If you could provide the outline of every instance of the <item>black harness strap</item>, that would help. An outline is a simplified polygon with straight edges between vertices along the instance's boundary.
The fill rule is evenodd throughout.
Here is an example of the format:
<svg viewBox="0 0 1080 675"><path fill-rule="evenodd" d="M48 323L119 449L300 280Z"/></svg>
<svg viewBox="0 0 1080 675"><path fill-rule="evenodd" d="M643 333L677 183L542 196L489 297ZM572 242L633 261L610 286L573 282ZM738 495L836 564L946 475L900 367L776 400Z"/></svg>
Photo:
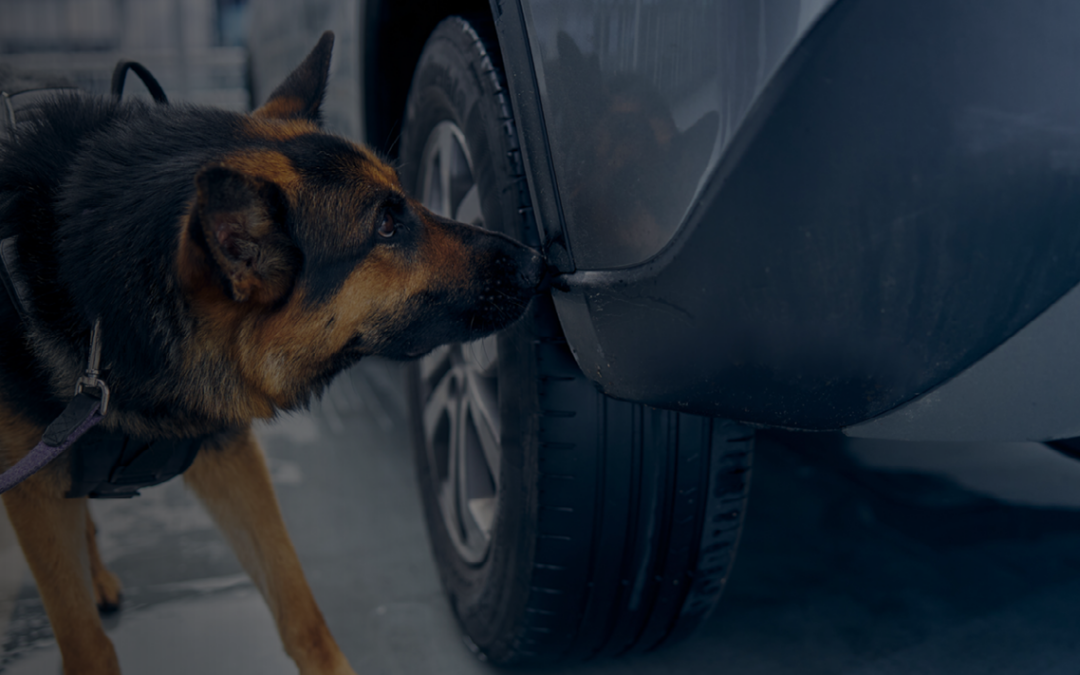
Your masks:
<svg viewBox="0 0 1080 675"><path fill-rule="evenodd" d="M125 498L137 496L141 488L159 484L181 474L189 468L203 444L211 436L203 436L194 438L146 440L96 427L87 432L73 447L71 462L72 485L66 497Z"/></svg>
<svg viewBox="0 0 1080 675"><path fill-rule="evenodd" d="M122 60L115 67L111 81L111 94L119 100L122 96L125 82L126 74L129 69L135 72L146 87L155 102L166 105L168 104L168 100L160 84L146 68L138 62Z"/></svg>

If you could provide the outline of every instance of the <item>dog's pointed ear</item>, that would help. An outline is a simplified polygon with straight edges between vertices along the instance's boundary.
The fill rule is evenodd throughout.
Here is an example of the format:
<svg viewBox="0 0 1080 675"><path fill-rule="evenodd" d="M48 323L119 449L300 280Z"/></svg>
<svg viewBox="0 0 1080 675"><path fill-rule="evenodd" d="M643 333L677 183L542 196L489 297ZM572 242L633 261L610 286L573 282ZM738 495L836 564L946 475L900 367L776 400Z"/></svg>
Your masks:
<svg viewBox="0 0 1080 675"><path fill-rule="evenodd" d="M284 224L286 208L284 196L276 185L221 166L210 166L200 171L196 178L197 196L190 224L189 240L202 250L202 265L186 264L182 269L188 276L213 277L227 294L237 302L251 301L269 304L285 296L292 286L300 262L300 253L288 235ZM188 284L198 281L188 278Z"/></svg>
<svg viewBox="0 0 1080 675"><path fill-rule="evenodd" d="M278 119L305 119L318 123L322 120L320 108L324 98L329 74L334 37L333 31L325 31L317 44L300 65L273 91L268 100L263 106L254 111L254 116Z"/></svg>

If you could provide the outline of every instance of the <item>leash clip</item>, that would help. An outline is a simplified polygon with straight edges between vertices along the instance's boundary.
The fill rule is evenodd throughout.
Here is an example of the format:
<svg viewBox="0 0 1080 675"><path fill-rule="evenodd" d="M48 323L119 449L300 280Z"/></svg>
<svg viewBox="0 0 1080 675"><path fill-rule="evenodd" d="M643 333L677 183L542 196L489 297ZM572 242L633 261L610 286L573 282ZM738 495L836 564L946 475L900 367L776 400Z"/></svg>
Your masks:
<svg viewBox="0 0 1080 675"><path fill-rule="evenodd" d="M86 389L97 389L101 401L99 415L104 416L107 412L110 394L109 388L103 380L99 378L100 371L101 341L101 325L100 318L96 318L92 330L90 351L85 375L77 380L75 391L76 397Z"/></svg>

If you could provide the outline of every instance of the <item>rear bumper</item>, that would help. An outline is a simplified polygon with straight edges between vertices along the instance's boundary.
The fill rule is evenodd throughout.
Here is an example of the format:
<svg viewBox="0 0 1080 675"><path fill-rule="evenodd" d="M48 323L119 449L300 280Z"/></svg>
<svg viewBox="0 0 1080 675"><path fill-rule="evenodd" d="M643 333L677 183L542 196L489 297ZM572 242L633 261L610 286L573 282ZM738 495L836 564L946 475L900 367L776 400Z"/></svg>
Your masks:
<svg viewBox="0 0 1080 675"><path fill-rule="evenodd" d="M1080 436L1080 350L1075 348L1080 329L1080 289L1079 285L999 347L942 385L879 417L844 429L844 433L853 437L913 441L1045 441Z"/></svg>
<svg viewBox="0 0 1080 675"><path fill-rule="evenodd" d="M814 430L849 428L874 419L953 380L1007 341L1080 282L1080 32L1080 4L1064 0L1031 2L946 0L839 0L806 36L766 87L724 154L679 233L661 253L643 265L612 271L580 271L568 276L571 292L555 294L565 333L585 374L612 396L664 407L781 427ZM1044 420L1050 427L1000 427L1005 437L1045 438L1080 434L1080 429ZM1053 378L1055 364L1076 360L1077 347L1063 339L1046 342L1043 376ZM1080 378L1074 374L1046 384L1056 395L1080 402ZM1010 387L1010 379L981 379L988 401Z"/></svg>

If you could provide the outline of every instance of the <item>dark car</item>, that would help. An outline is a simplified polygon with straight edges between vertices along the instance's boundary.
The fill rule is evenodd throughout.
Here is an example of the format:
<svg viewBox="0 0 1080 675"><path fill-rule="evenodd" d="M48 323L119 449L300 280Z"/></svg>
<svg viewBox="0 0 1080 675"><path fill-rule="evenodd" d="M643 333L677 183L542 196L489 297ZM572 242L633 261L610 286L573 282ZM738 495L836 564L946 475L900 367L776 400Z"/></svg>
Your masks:
<svg viewBox="0 0 1080 675"><path fill-rule="evenodd" d="M524 320L495 338L438 349L413 366L410 377L417 470L433 551L452 606L476 653L500 664L644 651L686 635L711 611L727 578L743 518L755 429L767 427L903 440L1053 440L1080 436L1080 225L1080 4L1068 1L944 0L556 0L254 1L251 48L257 101L326 27L338 32L328 123L393 158L407 187L440 214L503 231L542 249L563 275L550 297L538 298Z"/></svg>

